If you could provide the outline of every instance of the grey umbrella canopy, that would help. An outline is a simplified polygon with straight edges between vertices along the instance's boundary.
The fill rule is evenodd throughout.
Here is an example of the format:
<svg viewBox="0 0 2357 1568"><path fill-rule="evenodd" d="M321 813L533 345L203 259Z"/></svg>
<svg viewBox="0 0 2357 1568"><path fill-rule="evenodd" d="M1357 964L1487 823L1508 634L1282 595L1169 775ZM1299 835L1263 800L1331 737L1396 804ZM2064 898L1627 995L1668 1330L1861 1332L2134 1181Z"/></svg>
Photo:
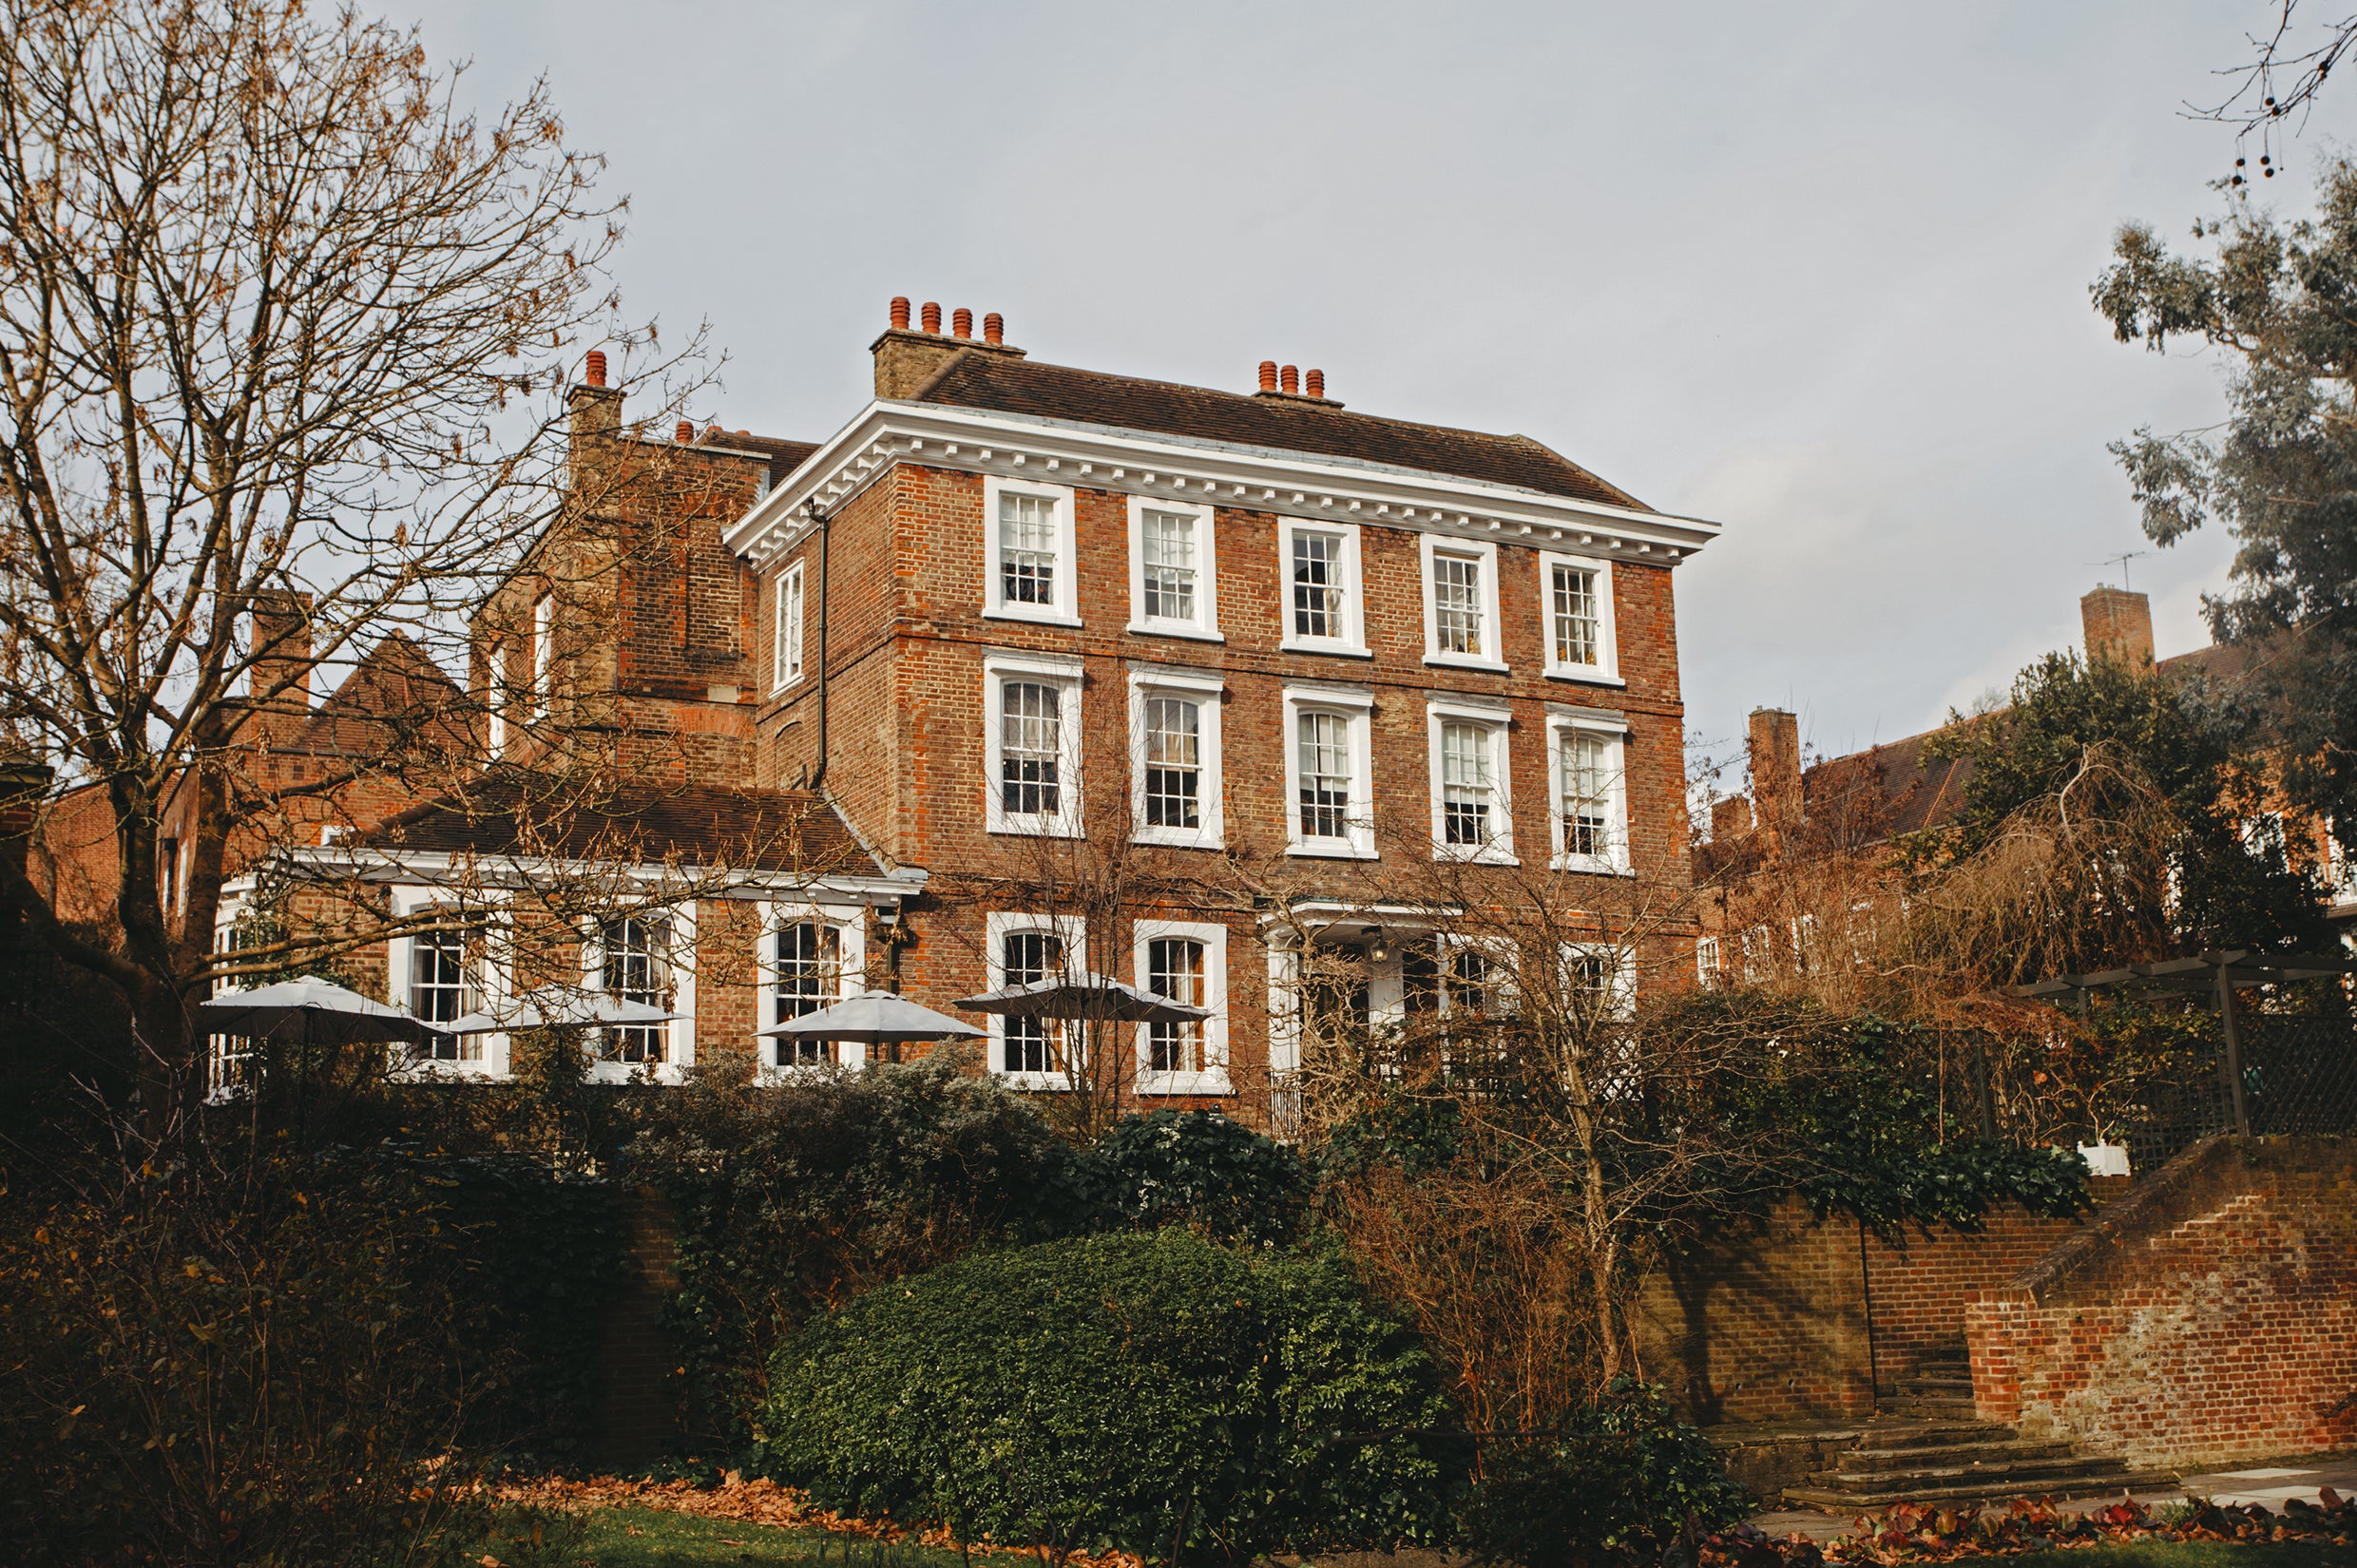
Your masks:
<svg viewBox="0 0 2357 1568"><path fill-rule="evenodd" d="M475 1034L553 1027L613 1027L652 1025L683 1017L655 1005L616 998L606 993L583 991L563 987L548 987L520 995L497 1012L474 1011L439 1026L450 1034Z"/></svg>
<svg viewBox="0 0 2357 1568"><path fill-rule="evenodd" d="M195 1008L198 1025L205 1034L270 1041L288 1044L341 1044L385 1042L423 1043L454 1030L416 1019L412 1015L316 977L305 977L216 997Z"/></svg>
<svg viewBox="0 0 2357 1568"><path fill-rule="evenodd" d="M984 1031L888 991L865 991L826 1007L757 1032L760 1037L841 1042L867 1044L894 1044L982 1036Z"/></svg>
<svg viewBox="0 0 2357 1568"><path fill-rule="evenodd" d="M957 1006L1013 1017L1107 1022L1176 1023L1209 1019L1210 1009L1176 1002L1101 974L1080 973L1007 987L958 1000Z"/></svg>

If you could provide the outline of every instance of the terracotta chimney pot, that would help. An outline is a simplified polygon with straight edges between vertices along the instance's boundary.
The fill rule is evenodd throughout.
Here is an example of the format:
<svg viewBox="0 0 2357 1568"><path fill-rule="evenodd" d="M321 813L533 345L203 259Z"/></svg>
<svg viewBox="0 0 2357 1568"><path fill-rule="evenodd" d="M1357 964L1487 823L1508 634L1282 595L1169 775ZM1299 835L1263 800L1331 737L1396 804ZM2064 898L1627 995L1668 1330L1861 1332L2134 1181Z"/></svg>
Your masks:
<svg viewBox="0 0 2357 1568"><path fill-rule="evenodd" d="M725 432L716 422L707 426L704 433L706 441L716 441L721 438Z"/></svg>
<svg viewBox="0 0 2357 1568"><path fill-rule="evenodd" d="M922 330L929 335L939 335L941 332L942 319L941 307L938 302L929 301L922 305L920 317Z"/></svg>
<svg viewBox="0 0 2357 1568"><path fill-rule="evenodd" d="M890 327L895 331L908 331L910 320L910 300L906 296L893 296L890 303Z"/></svg>
<svg viewBox="0 0 2357 1568"><path fill-rule="evenodd" d="M592 350L587 353L584 376L585 384L596 389L607 386L607 358L603 350Z"/></svg>
<svg viewBox="0 0 2357 1568"><path fill-rule="evenodd" d="M1258 380L1259 390L1264 392L1274 392L1277 388L1278 368L1276 362L1265 359L1258 364Z"/></svg>
<svg viewBox="0 0 2357 1568"><path fill-rule="evenodd" d="M1004 326L1002 315L996 313L989 313L985 316L983 323L983 335L985 342L995 345L1002 344L1004 337Z"/></svg>
<svg viewBox="0 0 2357 1568"><path fill-rule="evenodd" d="M1306 381L1307 396L1321 399L1325 396L1325 386L1322 369L1312 369L1307 373Z"/></svg>
<svg viewBox="0 0 2357 1568"><path fill-rule="evenodd" d="M1285 365L1280 368L1280 381L1281 389L1285 393L1297 395L1299 391L1298 369L1293 365Z"/></svg>
<svg viewBox="0 0 2357 1568"><path fill-rule="evenodd" d="M677 423L675 430L675 440L678 444L686 445L694 443L696 433L695 427L692 420L682 419Z"/></svg>
<svg viewBox="0 0 2357 1568"><path fill-rule="evenodd" d="M972 337L973 316L969 308L960 307L953 312L952 320L952 328L953 335L962 339Z"/></svg>

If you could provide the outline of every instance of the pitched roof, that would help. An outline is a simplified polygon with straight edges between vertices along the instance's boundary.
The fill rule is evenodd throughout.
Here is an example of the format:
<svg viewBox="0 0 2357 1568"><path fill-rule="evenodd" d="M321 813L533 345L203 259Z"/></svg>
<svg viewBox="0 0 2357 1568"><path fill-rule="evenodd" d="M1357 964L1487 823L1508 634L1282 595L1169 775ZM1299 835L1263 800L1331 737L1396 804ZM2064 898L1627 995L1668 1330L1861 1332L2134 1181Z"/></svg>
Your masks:
<svg viewBox="0 0 2357 1568"><path fill-rule="evenodd" d="M883 875L831 803L811 792L727 789L709 785L628 783L601 788L517 769L496 768L468 789L407 809L349 841L362 847L458 854L539 856L635 865L664 864L825 874Z"/></svg>
<svg viewBox="0 0 2357 1568"><path fill-rule="evenodd" d="M1291 396L1249 395L1047 364L1004 354L964 351L952 356L912 400L1370 462L1624 507L1650 510L1631 495L1527 436L1485 433L1351 412L1336 404Z"/></svg>
<svg viewBox="0 0 2357 1568"><path fill-rule="evenodd" d="M1926 743L1949 732L1950 726L1821 761L1805 771L1803 780L1804 810L1811 815L1837 811L1856 820L1877 839L1944 825L1960 810L1975 768L1969 758L1935 758L1926 755Z"/></svg>

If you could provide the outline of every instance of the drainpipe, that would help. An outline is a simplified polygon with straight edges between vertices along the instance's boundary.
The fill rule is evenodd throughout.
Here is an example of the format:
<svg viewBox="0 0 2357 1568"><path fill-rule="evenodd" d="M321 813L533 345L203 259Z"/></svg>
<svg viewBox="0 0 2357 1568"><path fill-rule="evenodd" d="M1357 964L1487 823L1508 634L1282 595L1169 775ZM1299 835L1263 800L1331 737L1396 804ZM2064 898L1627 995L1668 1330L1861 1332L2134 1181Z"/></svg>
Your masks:
<svg viewBox="0 0 2357 1568"><path fill-rule="evenodd" d="M831 517L821 511L814 498L805 503L805 511L817 526L819 541L818 604L816 652L816 767L808 779L808 789L818 792L825 778L829 757L828 726L828 636Z"/></svg>

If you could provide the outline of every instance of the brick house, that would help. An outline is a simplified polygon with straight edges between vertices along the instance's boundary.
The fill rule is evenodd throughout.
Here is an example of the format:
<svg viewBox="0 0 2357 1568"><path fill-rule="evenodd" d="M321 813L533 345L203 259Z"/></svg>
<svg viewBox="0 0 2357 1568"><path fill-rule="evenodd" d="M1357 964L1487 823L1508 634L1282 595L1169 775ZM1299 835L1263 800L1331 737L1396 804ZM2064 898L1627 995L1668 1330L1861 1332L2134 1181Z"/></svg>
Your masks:
<svg viewBox="0 0 2357 1568"><path fill-rule="evenodd" d="M1367 416L1327 396L1321 373L1262 364L1257 391L1230 392L1039 363L961 311L950 327L900 300L873 348L875 398L815 446L682 424L668 443L628 428L599 354L573 396L575 502L477 615L470 685L482 703L489 779L565 766L603 769L616 797L662 803L667 824L603 855L637 867L650 889L686 864L734 876L581 945L584 980L669 999L684 1017L631 1046L638 1066L790 1072L812 1060L756 1038L755 1028L886 979L929 1006L1064 966L1103 973L1211 1009L1203 1024L1136 1025L1133 1101L1220 1105L1257 1122L1298 1055L1301 945L1342 955L1359 976L1325 1004L1376 1026L1411 1004L1423 923L1380 897L1386 880L1444 863L1595 914L1593 961L1621 988L1692 974L1692 922L1657 924L1639 941L1607 916L1637 885L1683 892L1689 879L1672 574L1716 528L1658 512L1535 441ZM507 856L522 877L515 800L466 790L300 861L362 870L398 901L432 899L451 867ZM387 988L425 1013L456 1005L429 990L476 985L483 957L402 939L382 955ZM989 1019L987 1067L1021 1087L1058 1088L1046 1025ZM744 820L766 813L776 837L755 853ZM466 1070L499 1071L495 1041Z"/></svg>
<svg viewBox="0 0 2357 1568"><path fill-rule="evenodd" d="M1903 918L1902 901L1888 866L1889 845L1904 834L1943 827L1961 811L1973 772L1970 759L1934 757L1926 748L1947 726L1804 765L1796 717L1784 710L1759 709L1751 714L1746 743L1750 791L1713 801L1709 838L1697 848L1697 873L1706 889L1696 903L1703 932L1696 945L1697 978L1702 985L1764 980L1836 958L1852 940L1865 945L1878 927ZM2260 654L2243 645L2213 645L2156 660L2149 601L2142 593L2098 585L2080 598L2084 655L2152 666L2167 679L2229 687L2249 675ZM2337 922L2357 921L2357 869L2348 866L2326 824L2307 818L2274 796L2243 824L2247 838L2274 845L2294 869L2311 872L2328 914Z"/></svg>

